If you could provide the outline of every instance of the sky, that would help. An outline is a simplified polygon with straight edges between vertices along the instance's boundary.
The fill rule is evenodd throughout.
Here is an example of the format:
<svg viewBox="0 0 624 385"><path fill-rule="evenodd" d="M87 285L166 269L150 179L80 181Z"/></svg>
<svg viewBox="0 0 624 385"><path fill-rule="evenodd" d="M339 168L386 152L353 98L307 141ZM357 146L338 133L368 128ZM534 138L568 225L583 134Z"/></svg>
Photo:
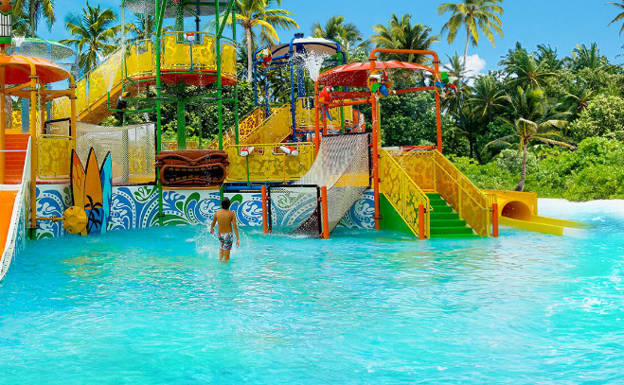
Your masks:
<svg viewBox="0 0 624 385"><path fill-rule="evenodd" d="M616 7L604 4L609 0L504 0L503 5L505 13L502 17L504 38L497 36L495 48L483 35L478 47L470 47L468 67L473 71L482 73L497 69L501 57L519 41L528 49L535 50L538 44L545 44L557 49L561 57L569 55L576 45L597 42L602 52L614 63L624 63L624 58L615 57L624 52L621 48L624 43L624 34L620 38L619 31L621 24L607 26L617 13ZM460 0L385 0L381 1L363 0L283 0L281 7L295 13L293 17L302 28L295 31L279 31L280 41L289 42L295 32L303 32L306 36L310 34L312 24L318 20L322 24L333 15L343 15L348 22L354 22L366 38L373 33L373 25L378 23L387 24L393 13L400 15L407 13L412 14L412 23L422 23L433 28L434 34L439 34L443 25L450 16L438 16L437 7L444 2L456 2ZM58 40L68 37L63 25L63 17L68 11L76 12L86 3L81 0L55 0L58 21L50 33L43 24L38 31L43 37ZM455 42L449 46L445 36L431 48L438 52L443 60L457 52L462 56L465 46L465 38L460 33ZM119 12L120 0L101 0L100 5L113 8ZM92 0L89 4L96 5L98 1Z"/></svg>

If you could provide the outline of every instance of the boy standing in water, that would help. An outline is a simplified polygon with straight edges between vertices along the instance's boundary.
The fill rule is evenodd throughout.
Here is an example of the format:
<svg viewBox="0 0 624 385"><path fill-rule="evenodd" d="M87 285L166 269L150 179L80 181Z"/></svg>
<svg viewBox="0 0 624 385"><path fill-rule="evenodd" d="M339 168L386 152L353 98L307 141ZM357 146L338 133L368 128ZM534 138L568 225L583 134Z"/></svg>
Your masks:
<svg viewBox="0 0 624 385"><path fill-rule="evenodd" d="M210 232L213 235L215 224L218 223L218 236L221 246L219 252L219 262L223 259L228 262L230 257L230 253L232 248L234 233L236 236L236 247L240 247L240 242L235 213L229 210L230 204L229 198L223 198L221 203L222 209L217 211L214 216L211 227Z"/></svg>

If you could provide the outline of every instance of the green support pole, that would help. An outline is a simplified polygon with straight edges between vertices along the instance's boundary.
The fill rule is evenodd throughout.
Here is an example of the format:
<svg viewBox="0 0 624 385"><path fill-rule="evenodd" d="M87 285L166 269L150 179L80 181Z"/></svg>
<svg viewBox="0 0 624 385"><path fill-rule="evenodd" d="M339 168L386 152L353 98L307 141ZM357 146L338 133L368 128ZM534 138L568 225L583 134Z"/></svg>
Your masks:
<svg viewBox="0 0 624 385"><path fill-rule="evenodd" d="M203 122L201 116L201 114L198 114L198 122L199 140L199 149L203 149ZM200 107L203 107L203 105L200 105Z"/></svg>
<svg viewBox="0 0 624 385"><path fill-rule="evenodd" d="M238 113L239 115L238 107L239 109L238 92L238 80L235 85L234 94L234 108L235 130L235 144L238 145L239 143L239 118ZM231 12L232 22L232 33L234 42L238 42L237 38L236 29L236 3L231 1L231 6L232 8Z"/></svg>
<svg viewBox="0 0 624 385"><path fill-rule="evenodd" d="M186 150L186 121L185 117L186 103L184 99L180 98L177 103L177 142L179 150ZM180 86L183 87L183 85Z"/></svg>
<svg viewBox="0 0 624 385"><path fill-rule="evenodd" d="M161 68L161 38L162 26L164 15L165 2L163 2L163 8L161 11L160 0L155 0L155 12L157 27L155 39L156 61L156 75L157 111L157 133L156 154L160 153L162 145L161 143L162 137L162 108L161 91L162 87ZM159 219L159 225L163 226L163 187L159 178L157 178L158 196L158 203L159 211L158 215Z"/></svg>
<svg viewBox="0 0 624 385"><path fill-rule="evenodd" d="M218 119L219 150L223 149L223 116L222 83L221 46L221 34L217 33L216 36L216 49L217 71L217 85ZM219 1L215 1L215 9L216 31L218 32L220 29L220 18Z"/></svg>

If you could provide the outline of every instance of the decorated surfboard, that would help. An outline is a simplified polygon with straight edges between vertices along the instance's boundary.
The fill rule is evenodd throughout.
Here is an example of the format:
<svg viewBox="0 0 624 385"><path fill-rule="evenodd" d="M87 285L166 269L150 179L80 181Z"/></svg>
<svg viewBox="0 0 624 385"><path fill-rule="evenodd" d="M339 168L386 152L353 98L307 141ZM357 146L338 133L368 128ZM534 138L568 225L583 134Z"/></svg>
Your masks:
<svg viewBox="0 0 624 385"><path fill-rule="evenodd" d="M101 226L101 233L105 233L107 231L108 223L110 219L110 214L112 206L112 161L110 152L108 152L100 170L100 174L102 193L102 198L103 220Z"/></svg>
<svg viewBox="0 0 624 385"><path fill-rule="evenodd" d="M73 206L84 208L84 200L85 172L82 164L75 150L72 150L72 158L70 175L71 185L71 193L73 202Z"/></svg>
<svg viewBox="0 0 624 385"><path fill-rule="evenodd" d="M89 220L87 227L88 234L100 233L104 216L103 203L102 184L100 174L99 166L95 152L92 147L89 153L85 169L84 198L84 205L85 211Z"/></svg>

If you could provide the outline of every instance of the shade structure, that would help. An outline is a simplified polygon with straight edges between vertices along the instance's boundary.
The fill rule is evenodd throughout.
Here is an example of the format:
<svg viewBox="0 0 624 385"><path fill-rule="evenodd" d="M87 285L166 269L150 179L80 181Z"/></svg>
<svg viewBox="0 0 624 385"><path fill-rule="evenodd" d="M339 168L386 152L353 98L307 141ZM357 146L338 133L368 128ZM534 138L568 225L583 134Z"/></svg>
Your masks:
<svg viewBox="0 0 624 385"><path fill-rule="evenodd" d="M65 80L71 77L70 72L44 59L38 58L26 58L20 55L15 55L11 56L0 56L0 66L6 67L6 84L23 84L30 81L31 71L31 62L36 68L36 75L39 77L39 81L44 84L49 84Z"/></svg>
<svg viewBox="0 0 624 385"><path fill-rule="evenodd" d="M55 62L69 58L75 55L76 53L73 49L65 45L55 41L36 38L27 38L20 44L19 53L22 55L29 57L49 58ZM7 49L7 55L12 55L18 52L16 46L12 46Z"/></svg>
<svg viewBox="0 0 624 385"><path fill-rule="evenodd" d="M182 0L184 7L184 17L207 16L215 14L215 10L214 1L209 2L205 2L197 0ZM123 2L123 6L130 11L137 13L153 15L155 14L155 0L127 0ZM174 4L170 4L165 11L165 18L172 18L176 17ZM227 8L229 1L227 0L219 0L220 12L224 12Z"/></svg>
<svg viewBox="0 0 624 385"><path fill-rule="evenodd" d="M291 43L279 44L270 47L271 52L274 59L282 57L289 53L292 45L293 53L324 54L330 56L334 55L339 52L341 52L341 48L339 44L334 41L322 38L316 38L309 37L305 38L295 38Z"/></svg>
<svg viewBox="0 0 624 385"><path fill-rule="evenodd" d="M319 84L334 86L355 87L367 87L368 79L370 75L371 63L366 61L365 63L353 63L340 66L325 72L319 76L318 80ZM388 61L386 62L376 62L376 69L385 70L393 69L396 70L421 71L425 71L435 75L435 70L423 65L405 62L395 61Z"/></svg>

